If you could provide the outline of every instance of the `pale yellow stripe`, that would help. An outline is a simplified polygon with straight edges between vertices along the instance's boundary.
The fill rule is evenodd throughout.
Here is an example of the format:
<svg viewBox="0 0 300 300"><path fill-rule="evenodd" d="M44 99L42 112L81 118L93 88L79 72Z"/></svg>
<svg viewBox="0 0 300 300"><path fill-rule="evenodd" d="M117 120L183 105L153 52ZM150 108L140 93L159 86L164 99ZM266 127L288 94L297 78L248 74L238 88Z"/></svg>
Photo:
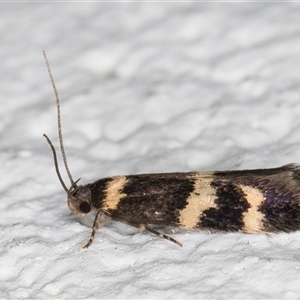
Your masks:
<svg viewBox="0 0 300 300"><path fill-rule="evenodd" d="M120 201L120 199L126 196L126 194L120 192L124 187L126 183L126 177L124 176L116 176L111 178L113 178L114 179L109 182L105 191L106 193L106 197L104 200L104 205L103 209L105 210L110 209L116 209L118 204Z"/></svg>
<svg viewBox="0 0 300 300"><path fill-rule="evenodd" d="M196 228L196 226L199 222L199 219L203 211L207 209L212 207L216 207L215 201L216 197L215 193L215 189L210 186L211 182L212 182L213 178L210 173L200 173L190 178L195 180L194 191L190 195L187 200L187 205L180 213L179 217L180 223L180 227L188 229Z"/></svg>
<svg viewBox="0 0 300 300"><path fill-rule="evenodd" d="M264 215L259 211L258 210L259 207L265 199L264 198L263 194L256 188L250 186L244 185L238 185L246 195L246 198L250 205L250 207L247 211L243 213L244 228L241 230L248 233L253 233L260 232L263 230L263 226L262 221L264 219Z"/></svg>

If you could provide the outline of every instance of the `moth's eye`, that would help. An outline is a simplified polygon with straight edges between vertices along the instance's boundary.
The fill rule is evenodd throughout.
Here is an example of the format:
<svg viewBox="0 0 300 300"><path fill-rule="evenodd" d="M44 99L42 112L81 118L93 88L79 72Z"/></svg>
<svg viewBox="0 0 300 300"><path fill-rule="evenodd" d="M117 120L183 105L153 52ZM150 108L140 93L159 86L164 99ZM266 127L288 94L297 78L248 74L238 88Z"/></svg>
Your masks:
<svg viewBox="0 0 300 300"><path fill-rule="evenodd" d="M84 201L86 202L82 202L79 207L79 208L82 213L86 213L86 214L90 212L91 208L88 202Z"/></svg>

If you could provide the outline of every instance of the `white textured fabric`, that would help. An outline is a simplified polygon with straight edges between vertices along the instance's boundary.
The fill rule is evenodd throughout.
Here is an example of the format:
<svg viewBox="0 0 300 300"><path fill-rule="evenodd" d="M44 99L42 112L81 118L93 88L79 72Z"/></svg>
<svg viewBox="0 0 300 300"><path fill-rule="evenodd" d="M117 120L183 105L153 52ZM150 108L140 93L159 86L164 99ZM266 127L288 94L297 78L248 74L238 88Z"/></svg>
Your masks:
<svg viewBox="0 0 300 300"><path fill-rule="evenodd" d="M256 299L263 298L284 299L299 298L299 254L300 234L254 235L231 233L211 233L200 231L165 231L183 244L183 249L148 233L141 234L134 228L115 222L109 222L97 232L96 239L88 251L81 253L77 249L88 241L91 231L82 219L70 216L65 194L55 175L51 151L42 135L46 132L58 148L54 97L41 51L46 50L60 95L65 146L71 171L75 179L81 176L81 183L88 183L105 176L158 172L260 168L273 167L292 162L300 162L300 87L300 40L299 3L13 3L0 3L0 58L1 62L0 163L0 298L77 299L151 299L156 298L217 299ZM64 179L69 183L61 164Z"/></svg>

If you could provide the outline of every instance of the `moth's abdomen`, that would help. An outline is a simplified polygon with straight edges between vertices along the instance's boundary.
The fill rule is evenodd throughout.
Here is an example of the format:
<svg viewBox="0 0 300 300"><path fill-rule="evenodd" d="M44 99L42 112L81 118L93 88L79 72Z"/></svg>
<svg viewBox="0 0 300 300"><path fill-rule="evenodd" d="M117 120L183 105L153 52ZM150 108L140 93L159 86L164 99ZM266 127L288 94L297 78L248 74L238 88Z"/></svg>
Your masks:
<svg viewBox="0 0 300 300"><path fill-rule="evenodd" d="M241 231L248 232L277 232L281 231L288 232L300 229L300 170L298 165L290 164L282 167L270 169L250 170L240 171L214 172L215 177L214 182L220 185L230 182L238 188L242 189L249 207L243 214L244 227Z"/></svg>
<svg viewBox="0 0 300 300"><path fill-rule="evenodd" d="M113 219L134 224L152 224L179 227L189 229L209 229L227 231L237 231L250 233L259 232L288 231L300 229L300 213L299 198L300 192L298 175L299 169L293 165L290 165L274 169L219 172L201 172L152 174L120 176L103 179L91 185L95 185L101 181L101 188L98 196L94 193L95 207L102 210Z"/></svg>
<svg viewBox="0 0 300 300"><path fill-rule="evenodd" d="M264 200L258 208L264 217L263 222L265 231L283 231L288 232L298 230L300 229L300 209L299 200L300 192L298 186L291 187L291 190L287 189L285 185L278 184L276 187L264 190Z"/></svg>

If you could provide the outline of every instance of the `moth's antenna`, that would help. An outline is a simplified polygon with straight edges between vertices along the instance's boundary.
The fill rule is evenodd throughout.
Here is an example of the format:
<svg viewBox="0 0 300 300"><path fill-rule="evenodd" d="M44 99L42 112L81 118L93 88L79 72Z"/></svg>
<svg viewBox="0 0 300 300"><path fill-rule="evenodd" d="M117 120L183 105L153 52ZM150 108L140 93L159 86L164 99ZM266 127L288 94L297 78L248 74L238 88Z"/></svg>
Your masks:
<svg viewBox="0 0 300 300"><path fill-rule="evenodd" d="M56 152L54 147L51 141L47 135L45 134L42 135L46 138L46 139L51 148L53 155L55 167L56 172L59 180L62 186L67 193L68 194L70 194L70 192L68 188L66 186L60 174L58 165Z"/></svg>
<svg viewBox="0 0 300 300"><path fill-rule="evenodd" d="M48 72L53 89L55 94L57 111L57 118L58 132L60 145L61 153L62 155L65 168L71 183L72 187L76 187L76 184L73 179L70 172L68 167L67 160L64 148L62 134L61 122L60 109L60 102L56 86L53 77L50 67L50 65L46 55L46 53L43 49L43 53ZM56 153L54 147L51 142L49 138L44 134L51 148L53 153L56 171L56 172L61 183L63 187L67 192L68 190L63 181L59 172L57 161Z"/></svg>

